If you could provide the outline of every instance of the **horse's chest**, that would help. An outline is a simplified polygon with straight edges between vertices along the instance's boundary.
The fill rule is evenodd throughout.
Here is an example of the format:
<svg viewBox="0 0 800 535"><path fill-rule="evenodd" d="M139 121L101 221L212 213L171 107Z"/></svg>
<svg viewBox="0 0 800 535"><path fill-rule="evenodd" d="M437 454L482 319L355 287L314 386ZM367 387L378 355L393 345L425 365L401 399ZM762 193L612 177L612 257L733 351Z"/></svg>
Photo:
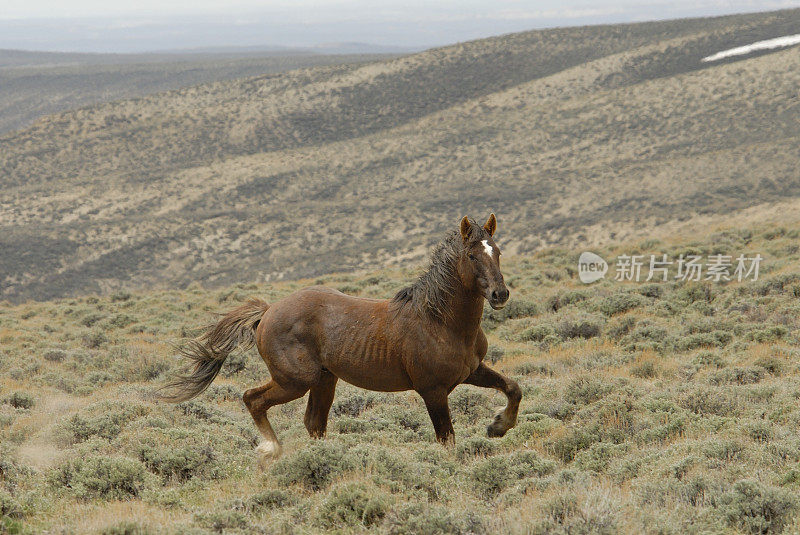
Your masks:
<svg viewBox="0 0 800 535"><path fill-rule="evenodd" d="M454 353L449 360L452 364L451 368L452 378L455 382L460 383L462 382L479 366L480 362L472 348L471 347Z"/></svg>

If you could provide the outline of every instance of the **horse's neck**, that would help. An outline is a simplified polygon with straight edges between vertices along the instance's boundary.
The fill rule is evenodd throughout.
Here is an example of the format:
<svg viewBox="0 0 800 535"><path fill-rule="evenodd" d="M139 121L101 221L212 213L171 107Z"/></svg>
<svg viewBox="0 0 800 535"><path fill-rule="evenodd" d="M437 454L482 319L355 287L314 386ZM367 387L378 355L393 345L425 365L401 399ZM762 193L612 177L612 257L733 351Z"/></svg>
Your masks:
<svg viewBox="0 0 800 535"><path fill-rule="evenodd" d="M473 291L469 291L461 286L459 288L451 298L450 308L453 312L446 322L448 328L457 335L466 339L473 339L477 334L479 328L483 310L483 297L479 294Z"/></svg>

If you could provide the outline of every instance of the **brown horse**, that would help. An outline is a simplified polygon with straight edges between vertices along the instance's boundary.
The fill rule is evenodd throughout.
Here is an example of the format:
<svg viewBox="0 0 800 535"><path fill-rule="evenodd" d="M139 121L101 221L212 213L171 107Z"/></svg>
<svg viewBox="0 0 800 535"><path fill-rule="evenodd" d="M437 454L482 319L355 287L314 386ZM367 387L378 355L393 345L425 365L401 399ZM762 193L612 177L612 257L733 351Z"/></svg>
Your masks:
<svg viewBox="0 0 800 535"><path fill-rule="evenodd" d="M219 372L227 355L239 346L256 346L272 377L265 385L245 391L243 400L265 440L257 448L263 462L280 455L281 445L267 418L268 408L297 399L310 391L304 422L311 437L324 436L338 378L359 387L379 391L416 391L423 399L440 443L455 444L447 395L461 383L502 390L509 402L487 428L488 437L502 436L515 425L522 392L517 383L483 364L488 342L480 326L484 298L495 310L504 307L510 295L499 268L500 252L493 239L497 222L493 213L482 227L464 216L458 230L452 232L434 250L430 267L414 284L399 291L391 301L353 297L325 287L310 287L298 291L270 305L255 298L223 316L221 320L183 348L181 353L192 361L189 373L166 385L166 399L176 402L190 399L205 390Z"/></svg>

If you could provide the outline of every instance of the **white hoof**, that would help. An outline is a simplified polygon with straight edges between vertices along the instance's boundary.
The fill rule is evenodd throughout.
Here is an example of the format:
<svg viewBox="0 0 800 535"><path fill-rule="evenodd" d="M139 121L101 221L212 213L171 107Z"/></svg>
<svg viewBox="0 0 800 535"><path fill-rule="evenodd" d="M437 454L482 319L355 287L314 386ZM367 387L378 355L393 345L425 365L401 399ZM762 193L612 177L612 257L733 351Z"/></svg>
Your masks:
<svg viewBox="0 0 800 535"><path fill-rule="evenodd" d="M272 461L278 458L281 454L282 450L281 446L277 442L267 441L262 441L256 448L255 450L259 457L259 464L263 469Z"/></svg>

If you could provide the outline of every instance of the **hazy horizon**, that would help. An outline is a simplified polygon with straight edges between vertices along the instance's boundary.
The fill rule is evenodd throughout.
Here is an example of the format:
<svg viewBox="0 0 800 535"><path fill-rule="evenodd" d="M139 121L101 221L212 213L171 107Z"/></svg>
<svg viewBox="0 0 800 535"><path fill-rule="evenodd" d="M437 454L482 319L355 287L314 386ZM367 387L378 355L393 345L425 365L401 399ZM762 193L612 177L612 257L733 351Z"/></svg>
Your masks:
<svg viewBox="0 0 800 535"><path fill-rule="evenodd" d="M402 4L394 0L376 5L360 0L260 4L249 0L223 4L214 0L194 2L139 2L136 9L104 4L93 0L64 3L32 0L27 2L12 0L0 11L0 48L38 51L127 53L236 47L267 48L310 48L332 43L361 43L400 50L433 47L501 34L549 27L632 22L722 15L800 7L800 0L734 0L725 2L706 0L668 2L649 0L643 2L567 0L544 0L531 7L525 2L502 0L490 3L481 1Z"/></svg>

